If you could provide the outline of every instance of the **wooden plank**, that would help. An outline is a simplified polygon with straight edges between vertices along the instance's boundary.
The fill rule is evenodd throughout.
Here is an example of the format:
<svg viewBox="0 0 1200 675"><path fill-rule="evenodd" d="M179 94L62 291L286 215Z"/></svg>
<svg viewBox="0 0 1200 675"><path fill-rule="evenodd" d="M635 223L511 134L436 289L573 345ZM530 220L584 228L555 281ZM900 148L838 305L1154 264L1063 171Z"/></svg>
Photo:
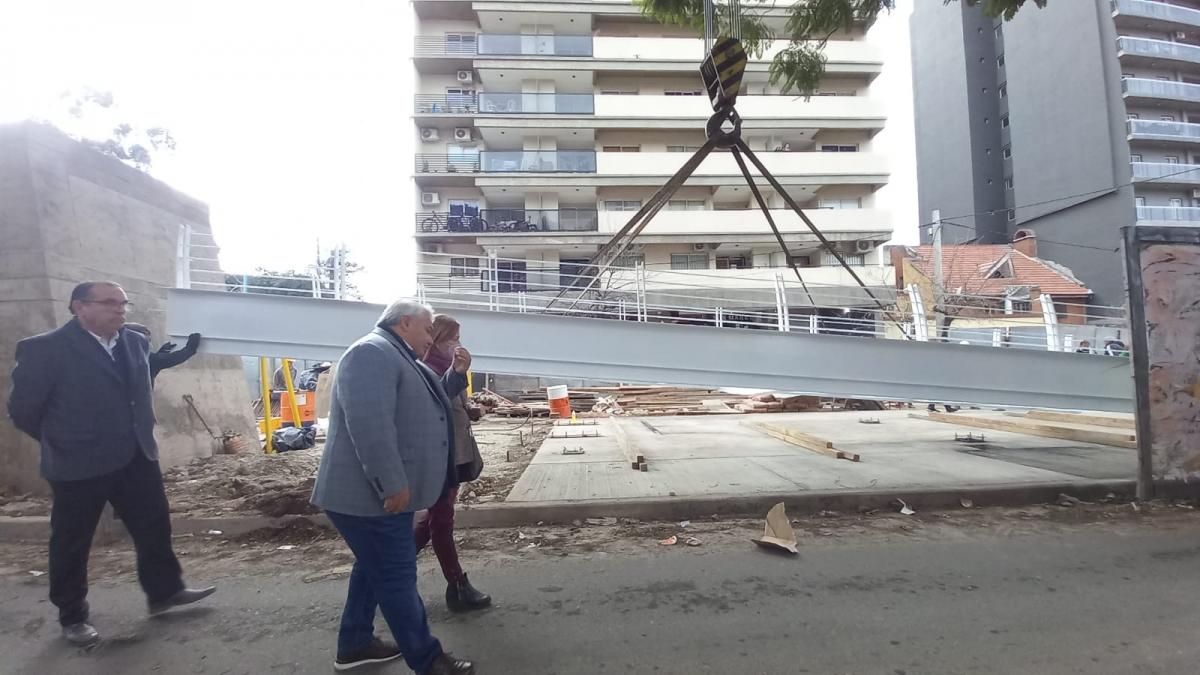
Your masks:
<svg viewBox="0 0 1200 675"><path fill-rule="evenodd" d="M756 423L752 426L775 438L820 454L837 459L844 459L856 462L860 461L860 454L836 449L831 441L776 425L761 423Z"/></svg>
<svg viewBox="0 0 1200 675"><path fill-rule="evenodd" d="M1057 426L1050 424L1039 424L1011 419L975 417L968 415L932 412L925 414L909 414L910 418L934 421L961 426L996 430L1028 435L1136 449L1136 442L1132 434Z"/></svg>
<svg viewBox="0 0 1200 675"><path fill-rule="evenodd" d="M641 463L645 463L645 458L636 452L633 444L619 420L609 418L609 422L614 431L614 436L621 451L634 470L638 470Z"/></svg>
<svg viewBox="0 0 1200 675"><path fill-rule="evenodd" d="M1034 410L1027 412L1025 417L1041 420L1082 424L1123 429L1134 429L1135 421L1133 417L1124 418L1113 416L1097 415L1082 413L1066 413L1054 411Z"/></svg>

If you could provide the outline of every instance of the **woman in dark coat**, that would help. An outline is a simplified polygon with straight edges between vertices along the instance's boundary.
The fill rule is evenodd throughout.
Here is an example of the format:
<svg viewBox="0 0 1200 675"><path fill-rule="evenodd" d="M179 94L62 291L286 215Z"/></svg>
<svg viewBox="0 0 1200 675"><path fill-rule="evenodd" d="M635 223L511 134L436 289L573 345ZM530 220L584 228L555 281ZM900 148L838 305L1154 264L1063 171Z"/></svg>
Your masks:
<svg viewBox="0 0 1200 675"><path fill-rule="evenodd" d="M448 584L446 595L447 606L452 611L466 611L485 608L491 604L491 598L472 587L458 560L453 531L455 505L458 493L457 486L448 489L434 505L416 518L415 537L418 554L427 543L431 543ZM472 431L467 405L466 392L451 400L451 414L454 427L455 461L457 472L457 482L468 482L477 478L482 468L482 462ZM451 366L455 348L459 346L460 328L457 321L446 315L436 315L433 324L433 344L422 359L436 374L441 375Z"/></svg>

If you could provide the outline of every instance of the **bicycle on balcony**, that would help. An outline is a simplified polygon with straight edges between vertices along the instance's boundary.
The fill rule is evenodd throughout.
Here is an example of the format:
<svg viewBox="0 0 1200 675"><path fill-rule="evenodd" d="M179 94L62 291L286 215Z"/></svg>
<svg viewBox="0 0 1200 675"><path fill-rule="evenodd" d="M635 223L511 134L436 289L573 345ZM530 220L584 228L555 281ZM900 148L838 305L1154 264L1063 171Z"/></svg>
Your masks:
<svg viewBox="0 0 1200 675"><path fill-rule="evenodd" d="M541 229L537 223L524 219L521 220L514 219L510 220L503 220L497 221L495 229L501 232L535 232Z"/></svg>
<svg viewBox="0 0 1200 675"><path fill-rule="evenodd" d="M458 215L444 214L435 212L422 220L420 226L422 232L482 232L488 229L488 222L478 215Z"/></svg>

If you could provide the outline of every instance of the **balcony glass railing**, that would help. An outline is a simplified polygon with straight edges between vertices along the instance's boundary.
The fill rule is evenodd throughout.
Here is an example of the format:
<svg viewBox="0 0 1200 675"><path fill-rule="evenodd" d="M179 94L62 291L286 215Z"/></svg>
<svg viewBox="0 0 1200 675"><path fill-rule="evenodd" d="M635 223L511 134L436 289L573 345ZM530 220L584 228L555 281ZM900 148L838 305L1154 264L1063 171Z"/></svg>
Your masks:
<svg viewBox="0 0 1200 675"><path fill-rule="evenodd" d="M1135 97L1194 102L1200 103L1200 85L1174 81L1140 78L1127 78L1122 81L1123 91L1128 96Z"/></svg>
<svg viewBox="0 0 1200 675"><path fill-rule="evenodd" d="M479 94L478 111L485 114L592 114L594 110L594 95L590 93L502 93L484 92Z"/></svg>
<svg viewBox="0 0 1200 675"><path fill-rule="evenodd" d="M550 56L573 57L591 57L593 52L593 40L591 35L523 35L481 34L477 37L477 54L481 56L489 55L510 56Z"/></svg>
<svg viewBox="0 0 1200 675"><path fill-rule="evenodd" d="M1191 63L1200 64L1200 47L1168 41L1143 38L1121 37L1118 41L1118 48L1126 54Z"/></svg>
<svg viewBox="0 0 1200 675"><path fill-rule="evenodd" d="M1200 208L1194 207L1172 206L1138 206L1136 209L1138 221L1175 221L1200 222Z"/></svg>
<svg viewBox="0 0 1200 675"><path fill-rule="evenodd" d="M1129 134L1134 136L1151 137L1162 139L1175 139L1181 141L1193 141L1200 142L1200 124L1153 120L1128 120L1127 124Z"/></svg>
<svg viewBox="0 0 1200 675"><path fill-rule="evenodd" d="M1144 0L1113 0L1113 7L1117 14L1172 23L1184 26L1200 26L1200 11L1187 7L1160 2Z"/></svg>
<svg viewBox="0 0 1200 675"><path fill-rule="evenodd" d="M1131 162L1133 178L1140 181L1147 181L1151 180L1165 184L1173 183L1178 184L1195 184L1200 183L1200 164L1159 163Z"/></svg>
<svg viewBox="0 0 1200 675"><path fill-rule="evenodd" d="M522 172L545 173L596 173L596 151L560 150L558 151L485 151L480 153L482 171L486 173L517 173Z"/></svg>
<svg viewBox="0 0 1200 675"><path fill-rule="evenodd" d="M456 233L510 233L551 232L593 232L598 230L598 213L596 209L580 208L538 209L504 208L481 209L477 215L471 214L428 212L418 213L416 219L417 231L423 233L449 232Z"/></svg>

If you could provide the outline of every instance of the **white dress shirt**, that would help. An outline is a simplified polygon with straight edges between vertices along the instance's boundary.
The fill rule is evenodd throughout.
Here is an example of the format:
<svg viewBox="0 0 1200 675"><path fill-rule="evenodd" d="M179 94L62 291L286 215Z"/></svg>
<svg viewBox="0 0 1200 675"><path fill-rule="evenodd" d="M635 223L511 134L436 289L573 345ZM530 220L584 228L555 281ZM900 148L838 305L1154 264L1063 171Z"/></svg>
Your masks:
<svg viewBox="0 0 1200 675"><path fill-rule="evenodd" d="M115 359L113 351L118 341L119 333L115 334L110 338L106 339L92 332L88 331L90 335L96 339L105 350L111 358Z"/></svg>

